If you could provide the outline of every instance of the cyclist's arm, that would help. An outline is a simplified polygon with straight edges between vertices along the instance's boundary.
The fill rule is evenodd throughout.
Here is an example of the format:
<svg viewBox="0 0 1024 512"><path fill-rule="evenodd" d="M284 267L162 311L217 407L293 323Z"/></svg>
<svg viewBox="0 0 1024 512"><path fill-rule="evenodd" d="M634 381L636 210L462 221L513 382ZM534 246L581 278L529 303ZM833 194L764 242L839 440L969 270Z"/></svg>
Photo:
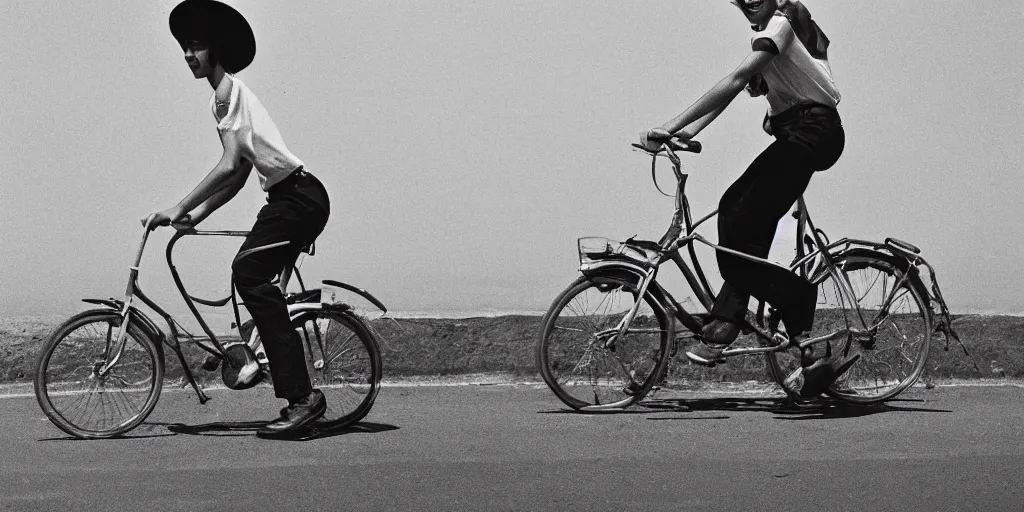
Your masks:
<svg viewBox="0 0 1024 512"><path fill-rule="evenodd" d="M675 132L674 135L684 140L688 140L693 138L720 115L727 107L736 96L735 95L711 112L705 115L696 121Z"/></svg>
<svg viewBox="0 0 1024 512"><path fill-rule="evenodd" d="M717 116L716 111L723 110L750 81L753 76L760 71L776 56L772 52L759 50L751 52L736 69L721 80L699 99L682 113L663 125L664 129L672 134L698 121L703 122L701 129L708 124ZM704 117L714 113L705 123Z"/></svg>
<svg viewBox="0 0 1024 512"><path fill-rule="evenodd" d="M172 210L177 213L177 217L171 216L171 221L176 220L197 207L227 185L238 182L244 183L252 167L243 157L236 137L224 136L222 140L224 151L221 159L211 172L201 181L199 185L176 205Z"/></svg>
<svg viewBox="0 0 1024 512"><path fill-rule="evenodd" d="M245 185L248 173L239 173L234 176L212 195L189 213L192 225L197 224L232 199L241 189ZM251 165L247 161L242 164L247 165L251 168Z"/></svg>

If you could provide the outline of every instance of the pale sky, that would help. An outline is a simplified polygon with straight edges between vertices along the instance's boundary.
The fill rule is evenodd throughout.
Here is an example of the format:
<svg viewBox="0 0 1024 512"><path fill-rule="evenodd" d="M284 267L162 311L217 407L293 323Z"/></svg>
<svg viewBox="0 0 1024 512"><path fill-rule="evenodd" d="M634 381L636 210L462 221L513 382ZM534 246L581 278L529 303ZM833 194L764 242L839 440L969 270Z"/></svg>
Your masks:
<svg viewBox="0 0 1024 512"><path fill-rule="evenodd" d="M649 179L649 159L629 147L639 133L678 114L741 61L749 50L749 26L728 0L661 2L558 2L534 0L473 2L230 0L253 24L258 49L254 64L238 75L266 106L292 151L326 184L333 202L332 218L303 269L308 280L335 278L369 289L394 311L542 311L577 274L576 238L590 235L657 239L668 225L673 200L659 195ZM142 232L138 218L177 203L212 167L221 155L206 82L193 79L167 27L167 16L178 0L144 2L1 1L0 113L0 227L0 315L70 314L83 308L81 297L120 297ZM918 245L936 269L953 312L1024 313L1024 200L1024 120L1023 3L1019 0L913 2L804 0L829 38L831 66L843 98L839 107L848 136L840 163L813 179L806 196L813 219L834 239L898 237ZM700 138L705 153L686 156L695 215L711 211L725 189L771 140L759 129L766 102L742 95ZM178 266L196 296L213 297L227 291L230 260L240 241L200 238L179 243ZM184 313L162 256L170 229L152 235L139 279L144 290L176 313ZM264 199L254 176L237 198L201 226L208 229L248 229ZM681 279L666 277L672 290L685 296Z"/></svg>

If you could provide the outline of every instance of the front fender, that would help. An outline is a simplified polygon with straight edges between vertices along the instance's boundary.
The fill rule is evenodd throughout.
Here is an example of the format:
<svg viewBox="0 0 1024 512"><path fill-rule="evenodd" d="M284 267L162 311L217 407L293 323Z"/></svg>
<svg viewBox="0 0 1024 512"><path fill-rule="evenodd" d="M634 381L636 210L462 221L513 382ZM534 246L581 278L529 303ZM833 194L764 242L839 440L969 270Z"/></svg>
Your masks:
<svg viewBox="0 0 1024 512"><path fill-rule="evenodd" d="M637 291L648 275L648 269L622 261L603 262L589 263L581 266L580 270L583 275L579 280L588 280L600 282L601 279L611 280L631 287L633 292ZM694 332L699 332L703 324L698 320L679 306L669 295L656 280L652 280L647 289L646 293L647 297L657 304L656 309L670 321L674 314L681 321L686 328Z"/></svg>
<svg viewBox="0 0 1024 512"><path fill-rule="evenodd" d="M166 339L165 335L147 315L136 307L132 306L129 309L132 318L138 319L138 324L142 329L154 342L161 356L163 356L163 344ZM103 306L119 312L123 311L124 307L124 301L115 299L82 299L82 302Z"/></svg>
<svg viewBox="0 0 1024 512"><path fill-rule="evenodd" d="M581 265L580 271L583 275L588 277L597 276L608 276L618 278L638 286L647 277L647 270L640 266L620 261L605 261Z"/></svg>

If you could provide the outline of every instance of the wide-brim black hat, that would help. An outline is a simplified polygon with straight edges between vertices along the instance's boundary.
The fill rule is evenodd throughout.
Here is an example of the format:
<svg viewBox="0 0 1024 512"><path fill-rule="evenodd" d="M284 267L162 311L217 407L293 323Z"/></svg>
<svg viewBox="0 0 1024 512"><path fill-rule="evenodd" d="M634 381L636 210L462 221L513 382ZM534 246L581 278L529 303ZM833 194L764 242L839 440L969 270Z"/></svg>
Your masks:
<svg viewBox="0 0 1024 512"><path fill-rule="evenodd" d="M184 0L171 11L169 21L171 33L180 44L186 41L193 40L205 42L213 48L219 62L226 71L233 73L241 71L253 61L256 50L254 34L248 22L237 10L221 2L213 0Z"/></svg>

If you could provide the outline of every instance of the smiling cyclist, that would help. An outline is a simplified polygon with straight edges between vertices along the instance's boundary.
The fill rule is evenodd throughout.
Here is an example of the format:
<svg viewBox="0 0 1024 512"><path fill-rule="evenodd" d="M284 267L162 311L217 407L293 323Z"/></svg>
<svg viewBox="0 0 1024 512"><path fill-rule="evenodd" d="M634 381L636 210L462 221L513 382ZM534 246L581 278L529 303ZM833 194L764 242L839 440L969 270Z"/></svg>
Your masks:
<svg viewBox="0 0 1024 512"><path fill-rule="evenodd" d="M751 53L732 71L686 110L663 125L641 134L641 143L649 150L656 151L669 136L691 139L718 116L744 88L753 96L766 96L769 110L762 127L777 139L756 158L720 199L718 214L719 245L760 258L767 258L779 221L806 190L813 173L833 167L843 151L846 137L836 107L840 100L827 57L828 40L800 2L781 0L731 0L742 12L754 31L751 41ZM688 349L686 356L697 364L712 365L722 360L720 355L739 335L751 295L773 305L793 343L805 339L813 324L817 293L815 285L781 267L754 262L720 251L717 258L724 283L711 311L711 320L703 327L701 341ZM818 396L855 361L851 358L813 358L807 349L802 366L787 380L799 387L803 398Z"/></svg>

